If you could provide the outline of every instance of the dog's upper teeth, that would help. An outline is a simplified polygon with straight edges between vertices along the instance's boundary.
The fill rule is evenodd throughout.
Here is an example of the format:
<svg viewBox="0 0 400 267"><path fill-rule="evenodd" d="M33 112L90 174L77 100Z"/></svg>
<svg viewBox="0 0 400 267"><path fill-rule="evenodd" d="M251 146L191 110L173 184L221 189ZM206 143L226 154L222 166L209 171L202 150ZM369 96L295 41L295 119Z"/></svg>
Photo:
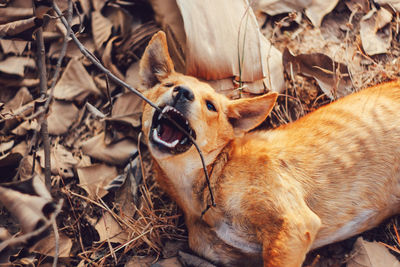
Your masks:
<svg viewBox="0 0 400 267"><path fill-rule="evenodd" d="M186 141L187 143L188 138L186 136L185 138L181 140L180 144L182 144L183 145Z"/></svg>
<svg viewBox="0 0 400 267"><path fill-rule="evenodd" d="M162 111L163 114L171 110L172 108L172 107L167 105L167 106L164 107Z"/></svg>
<svg viewBox="0 0 400 267"><path fill-rule="evenodd" d="M160 134L161 129L161 125L159 124L156 129L157 133Z"/></svg>

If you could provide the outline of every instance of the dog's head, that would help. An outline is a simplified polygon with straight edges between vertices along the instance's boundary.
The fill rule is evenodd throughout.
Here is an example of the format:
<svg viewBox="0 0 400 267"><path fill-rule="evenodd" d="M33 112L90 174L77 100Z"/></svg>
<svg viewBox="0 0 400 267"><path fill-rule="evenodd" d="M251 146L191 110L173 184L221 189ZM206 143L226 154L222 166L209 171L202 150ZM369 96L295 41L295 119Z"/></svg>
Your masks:
<svg viewBox="0 0 400 267"><path fill-rule="evenodd" d="M206 83L202 82L195 78L175 72L173 64L168 52L166 38L164 32L158 32L151 40L145 51L140 64L140 73L144 88L144 95L161 108L162 112L181 126L176 126L149 105L145 103L142 120L144 133L148 142L151 153L157 159L164 159L173 157L192 156L198 159L197 153L189 137L182 130L189 134L196 142L202 151L207 161L207 156L217 154L232 139L252 129L264 121L271 110L276 100L277 94L275 93L249 99L230 100L224 96L217 93Z"/></svg>

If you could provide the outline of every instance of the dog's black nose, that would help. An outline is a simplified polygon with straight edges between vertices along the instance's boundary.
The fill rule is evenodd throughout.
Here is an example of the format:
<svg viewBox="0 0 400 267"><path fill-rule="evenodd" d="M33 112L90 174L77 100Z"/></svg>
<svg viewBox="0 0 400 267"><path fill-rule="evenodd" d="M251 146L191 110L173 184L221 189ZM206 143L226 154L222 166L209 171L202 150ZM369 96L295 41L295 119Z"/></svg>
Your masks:
<svg viewBox="0 0 400 267"><path fill-rule="evenodd" d="M173 96L175 101L193 101L194 99L194 95L192 91L188 88L184 86L180 85L178 86L176 86L173 90Z"/></svg>

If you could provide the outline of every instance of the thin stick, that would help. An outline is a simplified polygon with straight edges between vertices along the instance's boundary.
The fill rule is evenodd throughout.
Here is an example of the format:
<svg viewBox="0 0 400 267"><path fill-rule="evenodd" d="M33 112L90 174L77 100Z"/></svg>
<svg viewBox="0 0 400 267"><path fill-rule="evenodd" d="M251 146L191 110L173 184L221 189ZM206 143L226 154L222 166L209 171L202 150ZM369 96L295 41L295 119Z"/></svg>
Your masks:
<svg viewBox="0 0 400 267"><path fill-rule="evenodd" d="M37 59L37 65L39 74L40 82L40 99L43 100L47 97L47 74L45 62L45 51L43 35L43 29L44 28L40 27L35 34L36 35L37 53L36 51ZM45 178L45 184L48 190L51 191L51 170L50 149L50 145L48 129L47 118L42 113L41 118L41 125L40 130L42 135L44 152ZM35 4L34 0L32 0L33 10L35 14ZM35 158L32 159L35 160Z"/></svg>
<svg viewBox="0 0 400 267"><path fill-rule="evenodd" d="M70 35L77 46L82 53L84 55L98 68L107 75L112 80L116 83L128 89L135 94L141 98L156 110L162 114L162 116L170 121L181 131L189 138L197 150L200 157L202 163L203 169L209 190L211 200L211 204L214 208L216 206L214 197L213 192L211 188L209 177L206 167L203 155L199 147L191 135L186 131L176 122L166 114L163 114L161 109L157 105L152 102L137 90L132 87L128 84L117 77L101 64L98 59L93 56L83 45L71 31L71 35ZM53 8L59 17L66 28L70 28L70 26L66 20L55 2L53 2ZM208 203L206 209L201 213L203 214L211 207Z"/></svg>
<svg viewBox="0 0 400 267"><path fill-rule="evenodd" d="M53 267L57 267L57 265L59 254L59 247L60 241L59 243L60 238L58 230L57 225L55 218L51 218L53 219L51 220L54 233L55 241L55 253L53 261Z"/></svg>

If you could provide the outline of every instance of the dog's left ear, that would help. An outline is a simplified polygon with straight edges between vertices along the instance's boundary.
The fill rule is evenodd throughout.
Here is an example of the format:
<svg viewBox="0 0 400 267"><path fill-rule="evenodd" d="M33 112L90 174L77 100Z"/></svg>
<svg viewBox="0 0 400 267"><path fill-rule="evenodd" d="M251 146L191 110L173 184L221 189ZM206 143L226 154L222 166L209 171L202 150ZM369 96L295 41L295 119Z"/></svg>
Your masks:
<svg viewBox="0 0 400 267"><path fill-rule="evenodd" d="M230 101L227 110L227 114L228 118L234 129L235 135L240 135L253 129L263 122L267 117L273 108L277 98L278 94L276 93L270 93L265 95L253 98L234 100Z"/></svg>
<svg viewBox="0 0 400 267"><path fill-rule="evenodd" d="M140 68L139 73L141 77L142 82L146 89L150 88L160 82L174 72L174 66L171 58L168 51L166 36L164 32L160 31L154 35L147 46L140 62Z"/></svg>

